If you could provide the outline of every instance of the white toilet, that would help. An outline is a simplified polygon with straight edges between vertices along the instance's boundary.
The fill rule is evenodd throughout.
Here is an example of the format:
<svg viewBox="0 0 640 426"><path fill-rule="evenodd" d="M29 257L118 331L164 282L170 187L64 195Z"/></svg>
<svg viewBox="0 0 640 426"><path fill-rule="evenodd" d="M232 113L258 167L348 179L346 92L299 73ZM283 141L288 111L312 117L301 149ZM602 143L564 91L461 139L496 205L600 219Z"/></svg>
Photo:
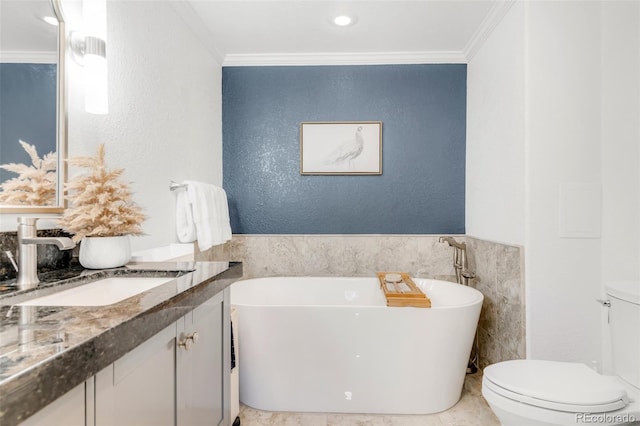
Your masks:
<svg viewBox="0 0 640 426"><path fill-rule="evenodd" d="M513 360L490 365L484 369L482 393L503 426L598 424L602 425L640 425L640 281L607 283L606 290L610 304L609 323L611 334L614 376L601 375L583 364L563 362L534 360Z"/></svg>

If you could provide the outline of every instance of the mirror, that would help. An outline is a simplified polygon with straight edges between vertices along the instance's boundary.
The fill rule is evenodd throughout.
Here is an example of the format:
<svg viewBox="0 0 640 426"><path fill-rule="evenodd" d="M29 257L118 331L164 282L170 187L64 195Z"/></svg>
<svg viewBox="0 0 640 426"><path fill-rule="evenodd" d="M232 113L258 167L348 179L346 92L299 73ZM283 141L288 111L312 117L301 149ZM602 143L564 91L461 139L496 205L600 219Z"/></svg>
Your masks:
<svg viewBox="0 0 640 426"><path fill-rule="evenodd" d="M64 210L63 186L66 176L66 114L65 25L59 0L0 0L0 165L17 164L18 167L0 168L0 213L60 213ZM54 18L54 25L47 23L42 19L46 16ZM38 172L34 173L33 165L40 164ZM24 190L26 186L39 190ZM13 179L11 185L6 184Z"/></svg>

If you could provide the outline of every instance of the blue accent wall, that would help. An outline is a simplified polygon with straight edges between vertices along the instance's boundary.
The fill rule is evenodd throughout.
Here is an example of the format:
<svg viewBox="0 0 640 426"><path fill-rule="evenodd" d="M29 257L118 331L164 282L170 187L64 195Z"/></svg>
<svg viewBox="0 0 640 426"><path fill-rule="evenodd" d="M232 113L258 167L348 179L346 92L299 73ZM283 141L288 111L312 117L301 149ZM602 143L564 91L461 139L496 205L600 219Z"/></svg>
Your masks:
<svg viewBox="0 0 640 426"><path fill-rule="evenodd" d="M222 72L223 104L223 184L229 199L232 231L239 234L459 234L465 233L466 64L429 64L421 65L263 67L225 67ZM300 123L317 121L383 121L382 175L362 176L300 176Z"/></svg>
<svg viewBox="0 0 640 426"><path fill-rule="evenodd" d="M19 143L20 139L36 147L40 157L50 152L56 151L56 90L57 84L56 80L57 64L1 63L0 68L0 164L16 162L20 163L31 164L30 158ZM0 169L0 182L17 176L16 174Z"/></svg>

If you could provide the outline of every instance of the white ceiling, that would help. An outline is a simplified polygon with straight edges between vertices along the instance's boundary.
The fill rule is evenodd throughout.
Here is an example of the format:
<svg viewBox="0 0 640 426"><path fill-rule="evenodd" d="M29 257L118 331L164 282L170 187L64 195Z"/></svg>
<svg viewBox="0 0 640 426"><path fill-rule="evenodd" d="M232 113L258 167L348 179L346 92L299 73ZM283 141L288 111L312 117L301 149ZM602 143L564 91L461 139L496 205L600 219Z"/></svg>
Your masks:
<svg viewBox="0 0 640 426"><path fill-rule="evenodd" d="M0 51L6 56L8 52L17 52L24 55L34 57L43 56L50 57L53 62L56 58L57 40L57 27L47 24L41 18L45 16L55 16L49 0L0 0Z"/></svg>
<svg viewBox="0 0 640 426"><path fill-rule="evenodd" d="M510 0L385 0L381 1L287 0L283 1L263 0L181 0L170 2L174 8L199 35L201 39L224 65L330 64L335 63L401 63L466 62L474 45L492 25ZM41 16L52 13L49 0L0 0L0 51L55 51L55 28L41 21ZM356 17L356 24L348 27L337 27L331 22L334 16L347 13Z"/></svg>
<svg viewBox="0 0 640 426"><path fill-rule="evenodd" d="M396 62L404 58L403 62L465 62L465 55L480 36L505 0L424 0L402 1L397 0L375 1L292 0L284 1L258 0L185 0L191 7L190 13L180 12L193 27L198 27L201 34L226 65L296 63L323 62ZM331 22L334 16L345 13L357 16L357 24L347 27L337 27Z"/></svg>

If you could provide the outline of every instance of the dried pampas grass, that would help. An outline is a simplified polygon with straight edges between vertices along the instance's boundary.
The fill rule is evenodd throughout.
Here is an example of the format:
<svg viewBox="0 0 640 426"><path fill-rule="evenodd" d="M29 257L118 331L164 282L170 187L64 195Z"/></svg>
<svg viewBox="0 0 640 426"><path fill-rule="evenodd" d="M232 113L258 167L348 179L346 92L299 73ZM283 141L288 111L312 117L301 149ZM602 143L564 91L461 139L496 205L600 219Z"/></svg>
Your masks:
<svg viewBox="0 0 640 426"><path fill-rule="evenodd" d="M18 174L18 176L5 181L0 186L0 204L13 205L46 206L55 205L56 201L57 165L57 156L55 152L51 152L45 155L41 159L38 155L35 145L31 145L21 140L18 141L30 157L32 164L28 165L21 163L11 163L0 165L0 168Z"/></svg>
<svg viewBox="0 0 640 426"><path fill-rule="evenodd" d="M104 144L100 144L96 157L76 157L68 160L68 164L88 169L88 173L74 178L65 184L66 198L70 204L59 221L59 225L68 232L74 234L73 240L77 242L86 236L102 236L143 235L141 224L146 218L141 208L132 201L132 194L127 183L119 181L124 169L117 169L109 170L105 163L105 151Z"/></svg>

